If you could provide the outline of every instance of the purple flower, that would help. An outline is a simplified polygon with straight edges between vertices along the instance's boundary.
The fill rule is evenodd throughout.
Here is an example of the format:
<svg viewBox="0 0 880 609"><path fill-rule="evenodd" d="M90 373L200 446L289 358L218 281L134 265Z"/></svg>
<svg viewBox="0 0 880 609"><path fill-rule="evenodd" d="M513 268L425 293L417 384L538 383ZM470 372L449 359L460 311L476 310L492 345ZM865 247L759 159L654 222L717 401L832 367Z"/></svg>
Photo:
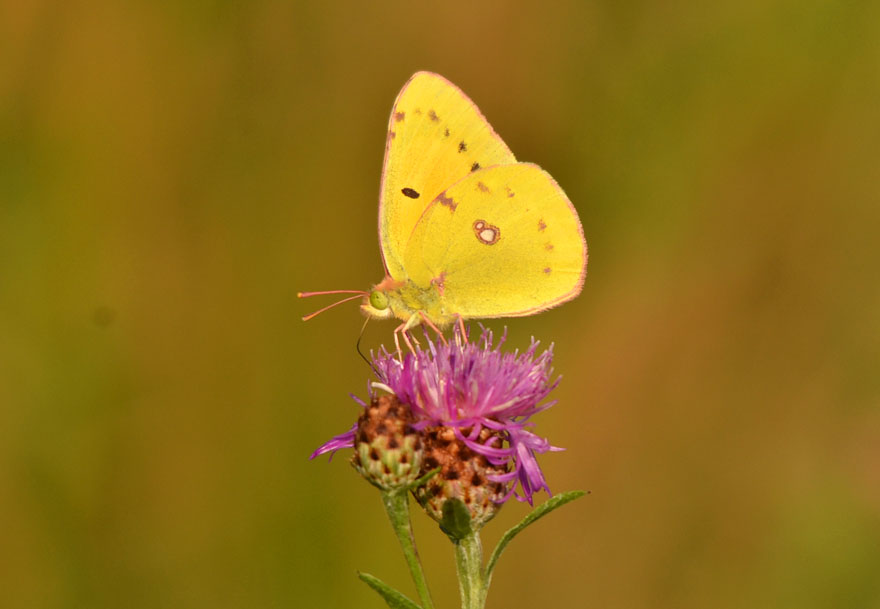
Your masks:
<svg viewBox="0 0 880 609"><path fill-rule="evenodd" d="M477 341L467 343L457 327L450 342L425 336L427 344L406 355L402 361L384 348L372 356L372 363L381 383L396 394L400 402L410 407L414 418L413 429L420 430L441 426L453 429L457 439L475 453L484 456L496 471L507 472L488 476L490 481L510 485L504 501L512 495L531 504L533 494L542 489L550 492L535 455L562 449L553 446L545 439L532 433L532 416L552 406L555 402L540 404L557 385L560 378L552 379L552 347L538 354L538 342L534 340L526 351L502 352L505 335L493 346L493 333L485 328ZM351 430L330 440L315 451L311 457L354 445L355 431Z"/></svg>

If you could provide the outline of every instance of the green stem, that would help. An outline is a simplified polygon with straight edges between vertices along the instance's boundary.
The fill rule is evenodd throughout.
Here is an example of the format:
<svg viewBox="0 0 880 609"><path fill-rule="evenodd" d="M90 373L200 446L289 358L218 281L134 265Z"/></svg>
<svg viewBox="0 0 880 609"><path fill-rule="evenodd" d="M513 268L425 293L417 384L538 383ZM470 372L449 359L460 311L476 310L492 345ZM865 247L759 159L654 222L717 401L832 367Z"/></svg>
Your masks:
<svg viewBox="0 0 880 609"><path fill-rule="evenodd" d="M383 502L393 529L400 543L415 586L424 609L433 609L433 604L415 544L409 513L409 504L408 491L404 489L382 492Z"/></svg>
<svg viewBox="0 0 880 609"><path fill-rule="evenodd" d="M472 531L466 536L456 542L455 547L456 562L462 603L462 609L484 609L488 588L488 584L482 562L482 547L478 532Z"/></svg>

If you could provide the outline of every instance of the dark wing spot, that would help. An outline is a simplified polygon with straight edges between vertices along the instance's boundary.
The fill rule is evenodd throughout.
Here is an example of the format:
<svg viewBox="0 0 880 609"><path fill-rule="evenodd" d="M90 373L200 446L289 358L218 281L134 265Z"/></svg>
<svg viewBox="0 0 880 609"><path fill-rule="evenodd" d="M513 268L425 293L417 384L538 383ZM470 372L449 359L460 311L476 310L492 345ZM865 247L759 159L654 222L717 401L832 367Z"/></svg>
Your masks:
<svg viewBox="0 0 880 609"><path fill-rule="evenodd" d="M547 226L543 219L540 219L538 225L538 227L539 231L543 231L545 230Z"/></svg>
<svg viewBox="0 0 880 609"><path fill-rule="evenodd" d="M481 167L479 163L478 162L474 162L471 167L471 171L477 171Z"/></svg>
<svg viewBox="0 0 880 609"><path fill-rule="evenodd" d="M450 136L450 132L448 128L446 128L444 133L444 137L448 137Z"/></svg>
<svg viewBox="0 0 880 609"><path fill-rule="evenodd" d="M554 249L554 245L553 244L548 242L545 246L545 248L547 251L551 251Z"/></svg>
<svg viewBox="0 0 880 609"><path fill-rule="evenodd" d="M458 146L458 151L459 153L467 151L467 146L465 142L461 141Z"/></svg>
<svg viewBox="0 0 880 609"><path fill-rule="evenodd" d="M439 118L433 109L431 109L428 114L429 117L432 122L435 122L439 121Z"/></svg>
<svg viewBox="0 0 880 609"><path fill-rule="evenodd" d="M508 186L509 187L506 187L507 196L510 198L514 197L515 195L514 191Z"/></svg>
<svg viewBox="0 0 880 609"><path fill-rule="evenodd" d="M405 112L401 111L397 112L395 112L394 117L395 121L398 122L403 121L405 117Z"/></svg>
<svg viewBox="0 0 880 609"><path fill-rule="evenodd" d="M457 204L451 197L447 197L444 192L437 196L436 201L438 201L441 205L449 207L451 211L455 211Z"/></svg>
<svg viewBox="0 0 880 609"><path fill-rule="evenodd" d="M549 267L545 267L543 270L543 271L545 274L549 274L551 273L551 269Z"/></svg>
<svg viewBox="0 0 880 609"><path fill-rule="evenodd" d="M477 184L477 188L482 192L489 192L489 188L482 182L480 180Z"/></svg>
<svg viewBox="0 0 880 609"><path fill-rule="evenodd" d="M402 189L402 194L410 198L415 199L419 198L420 194L420 193L411 188L407 187Z"/></svg>

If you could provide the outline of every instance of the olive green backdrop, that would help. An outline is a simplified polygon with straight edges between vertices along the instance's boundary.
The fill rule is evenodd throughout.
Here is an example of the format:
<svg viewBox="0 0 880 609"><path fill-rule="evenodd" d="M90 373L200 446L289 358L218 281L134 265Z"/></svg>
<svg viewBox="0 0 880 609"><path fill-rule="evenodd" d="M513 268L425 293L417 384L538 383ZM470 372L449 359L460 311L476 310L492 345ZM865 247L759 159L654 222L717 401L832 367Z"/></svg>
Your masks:
<svg viewBox="0 0 880 609"><path fill-rule="evenodd" d="M376 494L340 457L308 462L314 447L350 426L358 411L348 392L364 396L370 373L354 349L362 319L353 303L304 324L299 317L329 301L298 301L297 290L366 289L383 275L376 236L376 208L387 117L398 89L416 69L439 71L470 94L519 158L539 163L556 177L581 214L590 249L588 280L578 300L540 316L509 320L511 346L556 342L559 405L539 417L537 430L568 450L541 459L553 490L588 489L593 493L528 530L509 550L496 573L489 607L716 608L880 607L880 244L880 7L877 3L816 1L686 2L173 2L72 1L0 3L0 592L4 608L383 607L355 576L362 569L414 593ZM421 513L414 515L422 551L440 608L458 605L451 548ZM527 511L513 503L486 530L489 543ZM389 340L393 324L376 321L365 332L367 348Z"/></svg>

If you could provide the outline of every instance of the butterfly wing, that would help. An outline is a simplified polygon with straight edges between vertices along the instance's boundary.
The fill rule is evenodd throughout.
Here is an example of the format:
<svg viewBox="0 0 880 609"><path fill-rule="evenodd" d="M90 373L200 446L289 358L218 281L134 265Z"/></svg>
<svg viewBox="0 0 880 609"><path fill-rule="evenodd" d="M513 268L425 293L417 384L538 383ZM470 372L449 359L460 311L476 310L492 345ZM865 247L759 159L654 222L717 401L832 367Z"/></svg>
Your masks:
<svg viewBox="0 0 880 609"><path fill-rule="evenodd" d="M404 262L404 250L416 224L426 208L442 191L482 167L516 162L513 155L470 99L457 87L441 76L427 72L418 72L408 81L397 97L389 121L382 181L379 214L379 235L386 272L393 278L401 280L408 277Z"/></svg>
<svg viewBox="0 0 880 609"><path fill-rule="evenodd" d="M470 174L437 196L426 209L408 243L404 262L411 278L421 288L433 284L439 287L444 321L457 314L466 319L530 315L570 300L579 294L586 272L587 250L580 221L572 204L550 175L534 164L517 163L481 169Z"/></svg>

